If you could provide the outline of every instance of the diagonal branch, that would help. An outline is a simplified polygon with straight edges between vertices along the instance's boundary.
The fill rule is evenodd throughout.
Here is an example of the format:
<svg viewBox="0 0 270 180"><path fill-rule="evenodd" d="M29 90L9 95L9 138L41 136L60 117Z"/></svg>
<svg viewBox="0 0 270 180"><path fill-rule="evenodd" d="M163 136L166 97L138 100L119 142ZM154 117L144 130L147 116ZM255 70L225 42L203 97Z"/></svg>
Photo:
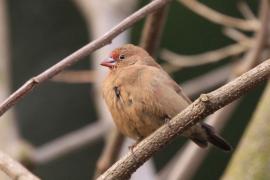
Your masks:
<svg viewBox="0 0 270 180"><path fill-rule="evenodd" d="M97 180L122 179L128 179L134 171L138 168L154 154L167 144L172 141L172 139L178 135L182 134L185 130L219 109L239 98L246 93L251 89L256 87L259 83L267 79L270 73L270 59L269 59L251 70L225 85L218 89L207 94L202 95L184 110L173 118L170 122L170 126L164 125L148 137L142 141L130 152L116 163L110 168L102 175Z"/></svg>
<svg viewBox="0 0 270 180"><path fill-rule="evenodd" d="M223 25L224 26L237 28L243 30L249 31L253 31L259 29L260 25L257 20L245 20L232 17L219 13L221 12L216 11L201 3L196 0L177 0L195 13L217 24Z"/></svg>
<svg viewBox="0 0 270 180"><path fill-rule="evenodd" d="M187 180L192 179L198 170L203 161L206 157L210 150L210 148L204 149L200 148L190 141L186 145L183 150L180 150L169 165L170 171L163 175L162 173L161 176L164 177L165 174L166 175L167 178L163 178L164 179L172 180L183 179ZM217 133L220 132L223 127L229 119L232 114L236 108L240 101L238 100L237 100L232 103L216 112L212 115L208 117L206 122L214 127Z"/></svg>
<svg viewBox="0 0 270 180"><path fill-rule="evenodd" d="M17 90L6 99L0 106L0 117L10 108L14 105L26 95L34 88L40 84L58 74L63 70L85 57L94 51L110 43L113 39L115 37L130 27L145 16L155 11L164 6L172 0L155 0L145 6L126 18L113 28L109 30L109 31L99 38L84 46L70 55L60 61L40 74L34 77L29 80Z"/></svg>

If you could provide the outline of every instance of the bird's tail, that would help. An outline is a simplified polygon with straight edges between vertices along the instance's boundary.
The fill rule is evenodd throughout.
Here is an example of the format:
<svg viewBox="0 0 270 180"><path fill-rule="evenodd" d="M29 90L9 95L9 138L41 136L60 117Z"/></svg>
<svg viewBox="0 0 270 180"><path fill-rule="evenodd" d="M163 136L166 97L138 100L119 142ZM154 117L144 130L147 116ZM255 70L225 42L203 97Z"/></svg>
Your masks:
<svg viewBox="0 0 270 180"><path fill-rule="evenodd" d="M205 130L207 138L207 141L214 145L215 146L223 150L224 151L231 151L232 149L231 145L225 141L222 137L217 134L216 133L213 127L205 123L201 123L201 127Z"/></svg>

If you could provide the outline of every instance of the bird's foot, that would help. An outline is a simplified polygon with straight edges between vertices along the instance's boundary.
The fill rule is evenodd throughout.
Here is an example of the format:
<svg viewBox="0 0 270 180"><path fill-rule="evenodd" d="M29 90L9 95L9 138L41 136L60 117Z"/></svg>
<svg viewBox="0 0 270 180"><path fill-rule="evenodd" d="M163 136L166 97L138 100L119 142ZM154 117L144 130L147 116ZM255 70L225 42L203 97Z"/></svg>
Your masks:
<svg viewBox="0 0 270 180"><path fill-rule="evenodd" d="M172 128L171 121L170 123L171 118L167 116L166 118L165 116L165 125L166 123L171 130Z"/></svg>
<svg viewBox="0 0 270 180"><path fill-rule="evenodd" d="M131 151L131 155L132 154L134 159L136 162L137 164L138 162L137 158L134 152L134 148L136 147L139 142L138 140L137 142L136 142L133 144L129 146L128 145L128 149Z"/></svg>

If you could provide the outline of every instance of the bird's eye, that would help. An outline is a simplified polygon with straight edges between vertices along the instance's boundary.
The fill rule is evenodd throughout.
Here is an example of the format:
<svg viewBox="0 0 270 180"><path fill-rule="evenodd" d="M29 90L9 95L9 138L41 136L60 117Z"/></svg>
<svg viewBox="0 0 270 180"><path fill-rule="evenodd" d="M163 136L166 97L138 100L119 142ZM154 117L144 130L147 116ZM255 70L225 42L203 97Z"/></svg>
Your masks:
<svg viewBox="0 0 270 180"><path fill-rule="evenodd" d="M124 56L123 54L119 56L120 61L121 60L124 60L125 58L125 54Z"/></svg>

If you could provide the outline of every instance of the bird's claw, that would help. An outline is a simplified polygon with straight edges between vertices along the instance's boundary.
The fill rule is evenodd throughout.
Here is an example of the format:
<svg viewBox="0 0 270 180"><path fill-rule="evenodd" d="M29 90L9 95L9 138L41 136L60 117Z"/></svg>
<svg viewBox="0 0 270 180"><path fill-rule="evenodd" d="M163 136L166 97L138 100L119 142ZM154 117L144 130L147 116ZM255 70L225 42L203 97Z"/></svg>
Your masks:
<svg viewBox="0 0 270 180"><path fill-rule="evenodd" d="M165 120L165 125L166 123L171 130L172 128L172 126L170 122L171 118L170 117L166 117Z"/></svg>
<svg viewBox="0 0 270 180"><path fill-rule="evenodd" d="M136 147L139 142L138 141L133 144L129 146L128 145L128 149L132 152L131 153L133 156L134 160L138 163L137 157L136 156L134 152L134 148Z"/></svg>

